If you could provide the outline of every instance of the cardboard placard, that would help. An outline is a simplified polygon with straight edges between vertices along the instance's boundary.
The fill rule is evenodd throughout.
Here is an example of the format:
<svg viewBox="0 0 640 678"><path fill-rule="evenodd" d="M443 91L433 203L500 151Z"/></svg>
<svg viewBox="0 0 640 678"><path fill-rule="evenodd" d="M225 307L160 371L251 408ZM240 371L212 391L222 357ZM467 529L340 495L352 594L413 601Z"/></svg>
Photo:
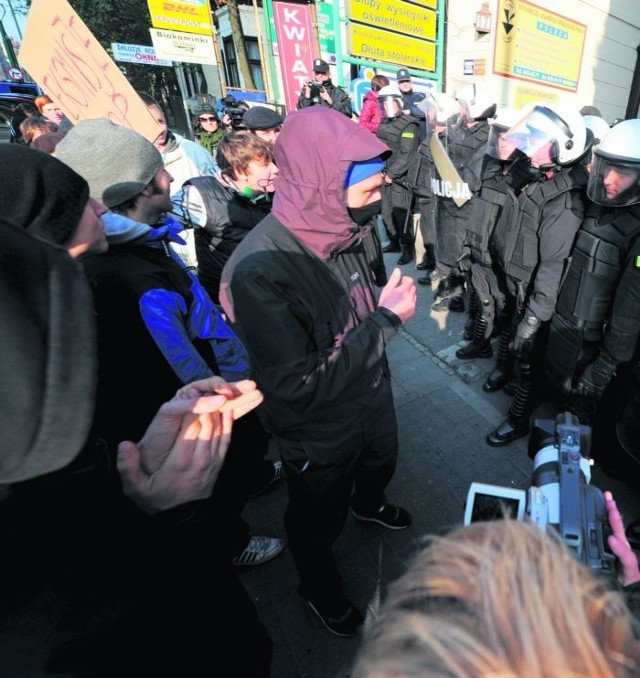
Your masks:
<svg viewBox="0 0 640 678"><path fill-rule="evenodd" d="M18 58L20 63L38 83L45 93L58 105L73 125L84 119L105 118L136 131L151 141L155 141L162 129L121 71L66 0L33 0Z"/></svg>

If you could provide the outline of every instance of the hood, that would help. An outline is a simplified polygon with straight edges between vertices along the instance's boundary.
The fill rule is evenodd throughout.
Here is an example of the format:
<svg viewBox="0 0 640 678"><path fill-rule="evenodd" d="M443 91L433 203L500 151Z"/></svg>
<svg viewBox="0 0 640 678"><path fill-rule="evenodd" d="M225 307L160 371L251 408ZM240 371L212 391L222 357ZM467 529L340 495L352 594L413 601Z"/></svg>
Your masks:
<svg viewBox="0 0 640 678"><path fill-rule="evenodd" d="M309 249L322 259L328 259L332 253L344 250L359 239L361 233L349 216L344 200L344 186L347 170L352 162L366 160L389 153L389 148L368 130L335 110L318 106L314 106L290 113L287 117L274 147L274 154L279 173L274 183L275 190L272 214Z"/></svg>
<svg viewBox="0 0 640 678"><path fill-rule="evenodd" d="M97 368L95 321L91 291L80 266L63 248L44 241L0 219L0 315L3 319L0 328L0 423L3 438L0 459L0 484L10 484L53 472L67 465L81 452L89 433L93 415Z"/></svg>

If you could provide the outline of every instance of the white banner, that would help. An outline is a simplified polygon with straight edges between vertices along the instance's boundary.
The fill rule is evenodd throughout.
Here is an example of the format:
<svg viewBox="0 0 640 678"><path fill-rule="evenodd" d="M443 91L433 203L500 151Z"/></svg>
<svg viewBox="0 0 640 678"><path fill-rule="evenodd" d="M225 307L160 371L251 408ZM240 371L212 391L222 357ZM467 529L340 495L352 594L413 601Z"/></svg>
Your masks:
<svg viewBox="0 0 640 678"><path fill-rule="evenodd" d="M159 58L188 63L216 64L216 61L213 38L209 36L151 28L150 32L155 51Z"/></svg>
<svg viewBox="0 0 640 678"><path fill-rule="evenodd" d="M173 66L172 61L157 58L154 47L140 45L117 43L111 43L113 57L115 61L134 63L158 66Z"/></svg>

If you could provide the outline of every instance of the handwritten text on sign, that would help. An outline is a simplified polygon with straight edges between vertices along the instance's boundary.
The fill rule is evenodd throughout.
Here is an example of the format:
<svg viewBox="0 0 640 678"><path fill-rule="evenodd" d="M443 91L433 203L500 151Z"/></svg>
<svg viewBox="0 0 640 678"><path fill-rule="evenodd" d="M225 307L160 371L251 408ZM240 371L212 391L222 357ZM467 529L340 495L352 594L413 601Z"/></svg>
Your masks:
<svg viewBox="0 0 640 678"><path fill-rule="evenodd" d="M113 122L135 130L150 140L156 139L162 129L148 111L138 95L119 69L66 0L34 0L30 12L19 55L20 63L59 106L72 123L85 119L105 117Z"/></svg>

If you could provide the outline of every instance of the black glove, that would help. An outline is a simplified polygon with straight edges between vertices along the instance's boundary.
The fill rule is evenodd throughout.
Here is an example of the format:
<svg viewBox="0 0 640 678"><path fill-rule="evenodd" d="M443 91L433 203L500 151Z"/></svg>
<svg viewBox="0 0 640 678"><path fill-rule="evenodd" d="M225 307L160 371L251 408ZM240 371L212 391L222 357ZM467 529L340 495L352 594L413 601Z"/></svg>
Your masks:
<svg viewBox="0 0 640 678"><path fill-rule="evenodd" d="M513 338L512 347L515 354L519 357L524 357L529 355L533 346L534 340L542 321L530 310L526 309L522 318L519 323Z"/></svg>
<svg viewBox="0 0 640 678"><path fill-rule="evenodd" d="M611 380L615 374L617 364L609 359L606 354L600 353L594 362L587 365L581 375L576 385L575 391L578 395L585 396L595 397L599 399Z"/></svg>

